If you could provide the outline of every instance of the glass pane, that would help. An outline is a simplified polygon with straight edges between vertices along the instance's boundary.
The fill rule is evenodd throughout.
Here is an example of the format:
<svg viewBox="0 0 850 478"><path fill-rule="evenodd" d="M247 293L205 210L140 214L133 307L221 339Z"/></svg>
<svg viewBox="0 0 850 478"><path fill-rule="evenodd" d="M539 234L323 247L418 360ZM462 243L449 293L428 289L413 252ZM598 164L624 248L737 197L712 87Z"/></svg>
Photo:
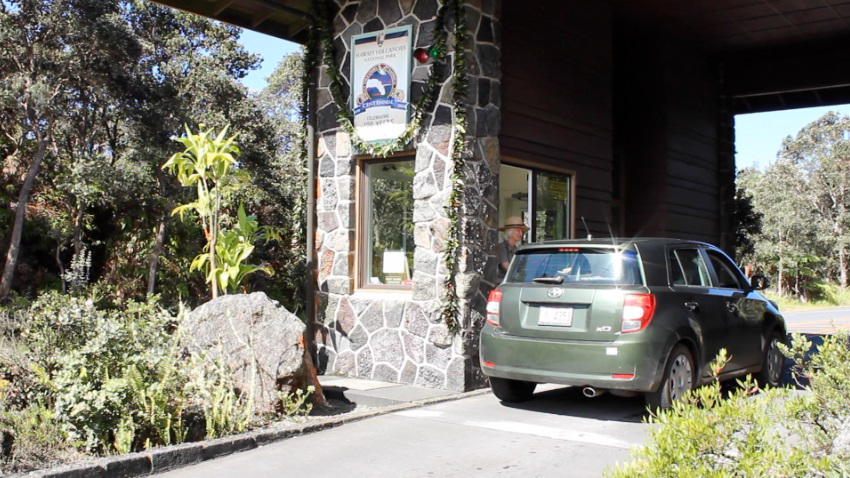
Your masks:
<svg viewBox="0 0 850 478"><path fill-rule="evenodd" d="M413 233L413 192L414 160L403 160L401 161L366 163L366 173L368 180L367 196L365 204L366 256L364 267L364 285L392 285L410 287L412 283L414 246Z"/></svg>
<svg viewBox="0 0 850 478"><path fill-rule="evenodd" d="M705 262L697 249L680 249L675 251L684 274L687 285L692 286L697 286L710 287L710 277Z"/></svg>
<svg viewBox="0 0 850 478"><path fill-rule="evenodd" d="M687 285L681 267L674 251L671 250L669 253L669 263L670 271L671 285L678 285L682 286Z"/></svg>
<svg viewBox="0 0 850 478"><path fill-rule="evenodd" d="M538 172L536 178L537 184L536 188L535 217L533 240L537 242L547 240L569 238L570 211L569 207L570 189L569 177L565 175L545 172Z"/></svg>
<svg viewBox="0 0 850 478"><path fill-rule="evenodd" d="M521 217L524 224L530 225L529 210L529 195L531 174L531 170L502 164L500 168L499 181L499 192L500 196L499 211L499 225L502 226L506 224L508 218L513 217Z"/></svg>
<svg viewBox="0 0 850 478"><path fill-rule="evenodd" d="M631 250L619 251L610 249L580 248L561 248L559 249L538 249L518 253L507 282L516 283L532 282L536 278L563 277L563 284L614 285L638 285L643 283L637 253Z"/></svg>
<svg viewBox="0 0 850 478"><path fill-rule="evenodd" d="M742 289L736 273L731 269L735 267L719 254L709 251L708 254L718 279L719 284L717 286L721 288Z"/></svg>

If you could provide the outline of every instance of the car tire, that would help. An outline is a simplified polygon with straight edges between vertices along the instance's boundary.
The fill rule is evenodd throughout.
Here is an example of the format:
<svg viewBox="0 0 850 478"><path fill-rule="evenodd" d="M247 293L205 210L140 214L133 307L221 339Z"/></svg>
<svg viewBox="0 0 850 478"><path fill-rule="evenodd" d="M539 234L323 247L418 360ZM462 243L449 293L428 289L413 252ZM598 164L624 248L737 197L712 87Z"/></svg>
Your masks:
<svg viewBox="0 0 850 478"><path fill-rule="evenodd" d="M537 384L533 382L522 381L491 377L490 380L490 387L496 397L500 400L506 402L521 402L529 400L532 396Z"/></svg>
<svg viewBox="0 0 850 478"><path fill-rule="evenodd" d="M681 398L686 392L694 387L695 367L693 358L688 348L680 344L674 347L667 360L661 382L657 390L644 394L647 404L653 412L658 409L667 409L671 407L673 402Z"/></svg>
<svg viewBox="0 0 850 478"><path fill-rule="evenodd" d="M770 335L765 347L761 369L756 375L756 379L761 387L770 387L774 388L780 386L785 361L785 357L779 349L777 345L783 341L780 332L774 331Z"/></svg>

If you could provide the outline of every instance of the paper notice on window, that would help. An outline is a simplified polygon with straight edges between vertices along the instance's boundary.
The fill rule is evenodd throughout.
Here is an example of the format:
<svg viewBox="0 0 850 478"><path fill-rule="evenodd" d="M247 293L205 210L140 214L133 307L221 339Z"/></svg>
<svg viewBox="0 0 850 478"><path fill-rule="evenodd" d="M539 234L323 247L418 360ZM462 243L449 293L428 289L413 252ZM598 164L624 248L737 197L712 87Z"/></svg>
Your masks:
<svg viewBox="0 0 850 478"><path fill-rule="evenodd" d="M406 260L405 253L404 251L385 251L383 257L383 274L405 274L406 270L405 264Z"/></svg>
<svg viewBox="0 0 850 478"><path fill-rule="evenodd" d="M553 178L548 178L547 186L549 194L552 199L559 200L567 200L567 183L566 181Z"/></svg>

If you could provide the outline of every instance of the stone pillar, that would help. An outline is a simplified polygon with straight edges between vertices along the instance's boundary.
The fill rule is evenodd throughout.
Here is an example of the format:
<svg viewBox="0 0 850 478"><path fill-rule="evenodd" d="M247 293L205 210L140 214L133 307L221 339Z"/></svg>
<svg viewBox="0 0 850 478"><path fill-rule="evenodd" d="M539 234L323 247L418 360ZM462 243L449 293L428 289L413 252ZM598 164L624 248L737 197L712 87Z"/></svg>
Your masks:
<svg viewBox="0 0 850 478"><path fill-rule="evenodd" d="M354 264L356 236L356 156L349 139L336 122L337 107L331 99L327 69L320 68L317 96L318 144L317 217L316 243L318 263L319 301L315 326L319 367L322 372L459 391L484 385L478 364L477 346L486 298L495 276L495 260L490 256L496 240L499 150L498 143L500 91L499 0L469 0L466 10L469 40L465 46L469 68L468 153L462 224L465 236L457 279L462 299L462 332L453 335L440 318L445 292L442 287L447 274L443 263L449 226L446 207L451 188L452 81L453 35L449 35L450 55L433 113L426 115L410 153L415 155L414 204L413 216L415 249L412 292L406 293L356 290ZM414 47L430 48L438 7L438 0L364 0L359 2L331 1L337 66L347 83L350 68L349 49L351 36L398 26L412 25ZM415 100L428 77L430 65L413 64L411 96Z"/></svg>

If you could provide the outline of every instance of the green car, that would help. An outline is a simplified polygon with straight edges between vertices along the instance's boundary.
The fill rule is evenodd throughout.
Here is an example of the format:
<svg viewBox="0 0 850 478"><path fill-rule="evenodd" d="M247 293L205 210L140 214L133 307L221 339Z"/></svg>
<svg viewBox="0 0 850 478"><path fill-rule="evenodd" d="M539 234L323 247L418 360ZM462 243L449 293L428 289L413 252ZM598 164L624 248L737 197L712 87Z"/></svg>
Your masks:
<svg viewBox="0 0 850 478"><path fill-rule="evenodd" d="M651 408L666 408L690 389L712 380L709 366L722 347L726 349L730 360L720 375L721 381L753 373L763 385L779 386L784 359L777 345L787 336L784 320L776 305L757 292L769 286L767 278L754 275L752 285L724 252L709 244L692 241L656 238L634 239L576 240L539 243L518 248L503 283L489 294L485 324L480 335L480 358L483 372L489 377L492 390L501 401L514 402L530 399L537 383L553 383L583 387L584 395L591 397L607 391L619 395L644 394Z"/></svg>

